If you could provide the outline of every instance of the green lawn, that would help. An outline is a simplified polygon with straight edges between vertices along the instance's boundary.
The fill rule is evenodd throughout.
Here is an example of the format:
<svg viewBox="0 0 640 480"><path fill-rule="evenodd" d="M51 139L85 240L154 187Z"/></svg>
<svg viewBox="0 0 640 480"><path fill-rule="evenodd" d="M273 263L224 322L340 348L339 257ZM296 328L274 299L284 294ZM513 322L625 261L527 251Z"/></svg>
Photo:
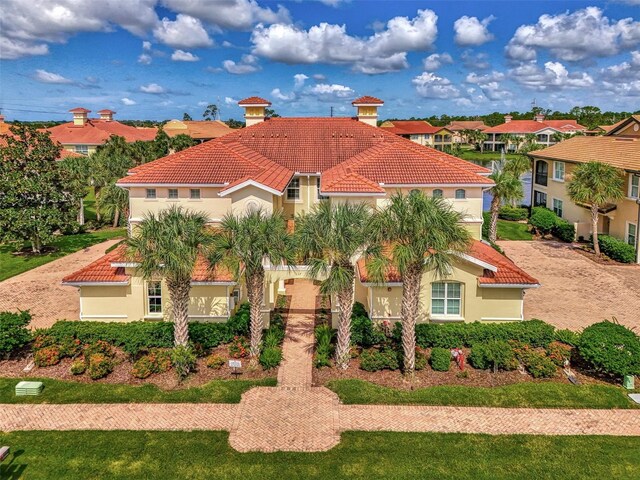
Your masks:
<svg viewBox="0 0 640 480"><path fill-rule="evenodd" d="M96 221L96 213L95 204L96 202L94 188L90 186L87 190L87 195L84 199L84 209L85 221Z"/></svg>
<svg viewBox="0 0 640 480"><path fill-rule="evenodd" d="M126 228L120 228L114 229L110 228L93 232L73 235L57 236L51 245L57 250L53 252L41 255L14 255L12 246L0 244L0 281L40 266L62 257L98 243L111 239L126 236Z"/></svg>
<svg viewBox="0 0 640 480"><path fill-rule="evenodd" d="M510 221L502 220L499 219L497 226L497 235L499 240L533 240L533 235L529 232L527 224Z"/></svg>
<svg viewBox="0 0 640 480"><path fill-rule="evenodd" d="M344 404L401 404L500 407L563 408L625 409L639 407L627 397L626 391L619 387L604 385L585 385L577 386L569 384L551 383L522 383L501 387L436 386L409 391L383 387L364 381L352 379L348 380L333 380L326 386L337 393Z"/></svg>
<svg viewBox="0 0 640 480"><path fill-rule="evenodd" d="M0 467L0 478L34 480L94 480L111 479L136 480L157 479L168 480L231 479L425 479L552 479L573 480L591 478L640 478L640 437L573 436L556 437L542 436L499 436L431 433L345 432L339 445L328 452L312 453L237 453L228 444L228 434L224 432L143 432L121 431L115 432L75 431L71 432L17 432L0 435L0 444L9 445L13 453Z"/></svg>
<svg viewBox="0 0 640 480"><path fill-rule="evenodd" d="M239 403L243 392L254 386L276 386L276 379L272 378L257 381L253 380L220 380L212 381L200 387L195 387L166 391L160 389L153 385L134 386L123 384L93 383L84 383L41 378L23 379L19 380L35 380L42 381L45 387L41 395L30 397L16 397L14 391L19 379L12 379L0 378L0 403L53 403L57 404L74 403Z"/></svg>

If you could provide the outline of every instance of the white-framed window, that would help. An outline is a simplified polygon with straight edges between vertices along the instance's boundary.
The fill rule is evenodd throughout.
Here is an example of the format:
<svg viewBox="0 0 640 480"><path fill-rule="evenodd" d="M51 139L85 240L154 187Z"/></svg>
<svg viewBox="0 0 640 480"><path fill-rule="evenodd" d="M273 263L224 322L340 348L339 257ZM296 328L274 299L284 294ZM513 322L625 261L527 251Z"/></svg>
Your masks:
<svg viewBox="0 0 640 480"><path fill-rule="evenodd" d="M290 181L290 182L287 188L287 200L299 200L300 198L300 182L299 178L295 178Z"/></svg>
<svg viewBox="0 0 640 480"><path fill-rule="evenodd" d="M157 197L156 189L154 188L147 188L146 191L146 198L149 199L156 199Z"/></svg>
<svg viewBox="0 0 640 480"><path fill-rule="evenodd" d="M190 189L190 199L194 200L198 200L201 199L201 193L200 189Z"/></svg>
<svg viewBox="0 0 640 480"><path fill-rule="evenodd" d="M635 174L631 174L630 177L629 198L639 198L640 188L640 176L639 176Z"/></svg>
<svg viewBox="0 0 640 480"><path fill-rule="evenodd" d="M415 141L413 142L418 141L419 141L419 135L412 134L411 136L410 134L410 140Z"/></svg>
<svg viewBox="0 0 640 480"><path fill-rule="evenodd" d="M328 197L321 194L320 186L321 182L321 181L320 177L317 177L316 185L317 191L317 199L320 200L324 200L328 198Z"/></svg>
<svg viewBox="0 0 640 480"><path fill-rule="evenodd" d="M441 189L434 189L432 193L432 196L435 198L442 198L443 196L443 190Z"/></svg>
<svg viewBox="0 0 640 480"><path fill-rule="evenodd" d="M173 188L169 188L171 189L168 189L168 199L178 199L179 197L178 193L178 189Z"/></svg>
<svg viewBox="0 0 640 480"><path fill-rule="evenodd" d="M565 177L565 164L564 162L556 161L555 163L554 161L553 175L553 179L557 181L564 181Z"/></svg>
<svg viewBox="0 0 640 480"><path fill-rule="evenodd" d="M437 316L461 316L462 298L462 287L460 283L456 282L432 282L431 303L431 314Z"/></svg>
<svg viewBox="0 0 640 480"><path fill-rule="evenodd" d="M86 145L75 145L75 153L81 154L84 155L88 155L88 146Z"/></svg>
<svg viewBox="0 0 640 480"><path fill-rule="evenodd" d="M455 199L465 199L466 197L466 191L463 189L456 189L455 192Z"/></svg>
<svg viewBox="0 0 640 480"><path fill-rule="evenodd" d="M148 281L147 284L147 309L149 315L162 315L162 296L161 281Z"/></svg>
<svg viewBox="0 0 640 480"><path fill-rule="evenodd" d="M562 218L563 216L563 201L555 198L553 198L552 201L552 209L557 216Z"/></svg>
<svg viewBox="0 0 640 480"><path fill-rule="evenodd" d="M638 232L637 229L637 225L631 222L627 223L627 232L626 239L628 244L633 246L635 247L637 239Z"/></svg>

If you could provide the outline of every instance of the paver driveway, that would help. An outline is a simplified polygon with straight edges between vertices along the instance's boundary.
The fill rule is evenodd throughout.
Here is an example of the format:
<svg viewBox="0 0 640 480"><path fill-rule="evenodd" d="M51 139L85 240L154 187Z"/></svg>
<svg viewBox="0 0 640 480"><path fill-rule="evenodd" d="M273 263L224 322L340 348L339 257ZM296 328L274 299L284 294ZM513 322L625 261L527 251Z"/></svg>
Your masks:
<svg viewBox="0 0 640 480"><path fill-rule="evenodd" d="M113 239L84 249L0 282L0 311L6 311L29 310L32 315L31 327L36 328L50 327L58 319L79 320L79 297L77 288L61 285L62 278L85 266L102 256L109 247L120 241L120 239Z"/></svg>
<svg viewBox="0 0 640 480"><path fill-rule="evenodd" d="M556 242L526 241L500 241L499 244L513 261L539 280L542 285L539 289L526 289L525 300L525 318L536 318L544 320L560 328L581 329L595 322L616 317L620 323L640 330L640 265L601 265L573 250L566 244Z"/></svg>

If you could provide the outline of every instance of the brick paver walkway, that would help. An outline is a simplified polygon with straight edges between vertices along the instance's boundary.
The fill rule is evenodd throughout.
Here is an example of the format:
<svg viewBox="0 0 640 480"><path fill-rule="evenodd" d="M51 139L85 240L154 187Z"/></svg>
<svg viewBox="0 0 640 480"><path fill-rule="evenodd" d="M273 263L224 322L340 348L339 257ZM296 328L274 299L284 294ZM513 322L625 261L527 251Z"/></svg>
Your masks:
<svg viewBox="0 0 640 480"><path fill-rule="evenodd" d="M47 328L60 319L79 320L79 296L77 287L61 286L62 278L76 271L101 257L109 247L117 243L120 239L106 241L84 249L0 282L0 311L30 310L32 316L31 327L36 328Z"/></svg>
<svg viewBox="0 0 640 480"><path fill-rule="evenodd" d="M229 443L237 451L325 451L338 444L341 432L347 430L421 432L476 433L501 435L506 434L640 436L640 410L539 409L427 406L341 405L335 393L323 387L311 387L313 331L313 316L309 312L315 304L315 291L310 283L296 282L289 292L294 295L288 321L284 349L285 360L280 368L278 387L257 387L245 393L240 404L150 404L0 405L0 431L31 430L230 430Z"/></svg>
<svg viewBox="0 0 640 480"><path fill-rule="evenodd" d="M579 330L593 323L615 316L620 323L640 330L640 265L601 265L573 250L567 244L547 241L500 241L499 244L513 261L541 282L541 288L526 290L524 308L525 318L539 318L560 328Z"/></svg>

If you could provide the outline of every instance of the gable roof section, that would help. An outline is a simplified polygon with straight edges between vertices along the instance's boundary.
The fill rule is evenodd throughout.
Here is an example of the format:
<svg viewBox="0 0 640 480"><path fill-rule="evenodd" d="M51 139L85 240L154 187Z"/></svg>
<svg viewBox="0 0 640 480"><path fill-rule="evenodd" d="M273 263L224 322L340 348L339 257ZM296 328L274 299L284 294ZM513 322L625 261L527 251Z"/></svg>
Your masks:
<svg viewBox="0 0 640 480"><path fill-rule="evenodd" d="M195 139L208 139L217 138L232 132L235 131L219 120L211 121L188 121L172 120L164 125L164 131L171 137L181 134L185 134Z"/></svg>
<svg viewBox="0 0 640 480"><path fill-rule="evenodd" d="M105 143L111 135L117 135L125 138L126 142L143 141L150 141L154 139L157 132L157 128L139 128L122 124L116 121L107 121L99 119L88 119L84 126L76 125L72 122L70 122L45 129L51 133L52 140L68 145L84 144L89 145L100 145Z"/></svg>
<svg viewBox="0 0 640 480"><path fill-rule="evenodd" d="M483 130L483 133L534 133L549 128L562 132L568 132L578 130L587 130L586 128L579 124L573 119L567 119L565 120L545 120L541 122L533 120L515 120L492 127Z"/></svg>
<svg viewBox="0 0 640 480"><path fill-rule="evenodd" d="M263 98L255 96L252 96L239 101L238 105L242 106L259 105L265 105L270 106L271 102Z"/></svg>
<svg viewBox="0 0 640 480"><path fill-rule="evenodd" d="M453 131L472 130L480 130L482 131L489 127L482 121L452 121L445 127Z"/></svg>
<svg viewBox="0 0 640 480"><path fill-rule="evenodd" d="M383 105L384 103L382 100L372 96L362 96L352 101L352 105L356 106L359 105Z"/></svg>
<svg viewBox="0 0 640 480"><path fill-rule="evenodd" d="M628 126L635 123L640 124L640 115L632 115L632 116L619 122L614 125L607 132L606 130L606 135L615 135L619 134L619 132L623 130Z"/></svg>
<svg viewBox="0 0 640 480"><path fill-rule="evenodd" d="M410 120L406 121L389 121L380 126L397 135L424 134L432 134L444 130L448 130L448 127L440 127L434 126L425 121L413 121Z"/></svg>

